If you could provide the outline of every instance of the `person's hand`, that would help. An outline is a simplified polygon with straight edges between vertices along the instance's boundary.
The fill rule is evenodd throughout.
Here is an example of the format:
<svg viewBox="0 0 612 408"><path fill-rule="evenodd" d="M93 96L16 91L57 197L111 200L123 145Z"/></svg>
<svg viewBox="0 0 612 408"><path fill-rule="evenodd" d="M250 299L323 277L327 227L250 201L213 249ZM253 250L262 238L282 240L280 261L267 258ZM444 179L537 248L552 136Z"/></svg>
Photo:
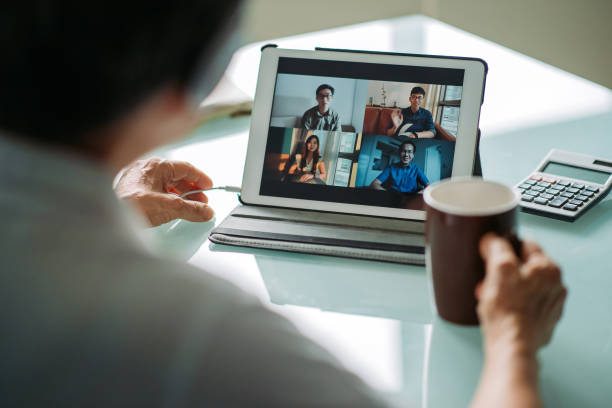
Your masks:
<svg viewBox="0 0 612 408"><path fill-rule="evenodd" d="M396 128L400 127L403 121L403 116L401 112L401 110L396 110L398 109L394 110L393 110L391 114L391 119L393 123L395 128Z"/></svg>
<svg viewBox="0 0 612 408"><path fill-rule="evenodd" d="M305 173L307 174L302 175L299 180L301 182L305 182L309 181L314 178L313 174L309 173Z"/></svg>
<svg viewBox="0 0 612 408"><path fill-rule="evenodd" d="M479 248L486 265L486 277L476 289L476 296L479 301L477 309L485 340L485 348L491 350L514 347L521 353L535 356L535 352L541 347L549 343L555 326L561 316L567 292L561 281L561 270L534 242L523 242L520 260L515 254L509 242L490 232L481 239Z"/></svg>
<svg viewBox="0 0 612 408"><path fill-rule="evenodd" d="M189 191L212 188L212 179L192 165L186 162L175 161L153 158L146 160L136 161L128 166L118 183L115 190L118 197L127 201L144 214L151 226L157 226L178 218L194 221L208 221L213 217L214 211L207 205L208 199L204 193L194 193L183 199L178 196Z"/></svg>

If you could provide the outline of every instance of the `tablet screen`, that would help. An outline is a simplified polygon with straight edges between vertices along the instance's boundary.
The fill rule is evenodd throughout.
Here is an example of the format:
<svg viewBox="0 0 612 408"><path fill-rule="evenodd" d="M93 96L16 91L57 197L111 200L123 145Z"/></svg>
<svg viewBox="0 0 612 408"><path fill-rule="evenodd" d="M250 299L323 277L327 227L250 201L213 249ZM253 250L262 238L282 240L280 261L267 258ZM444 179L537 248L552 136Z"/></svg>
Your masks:
<svg viewBox="0 0 612 408"><path fill-rule="evenodd" d="M280 57L277 73L259 195L418 210L423 209L422 190L429 184L451 176L460 113L464 75L463 69L365 63Z"/></svg>

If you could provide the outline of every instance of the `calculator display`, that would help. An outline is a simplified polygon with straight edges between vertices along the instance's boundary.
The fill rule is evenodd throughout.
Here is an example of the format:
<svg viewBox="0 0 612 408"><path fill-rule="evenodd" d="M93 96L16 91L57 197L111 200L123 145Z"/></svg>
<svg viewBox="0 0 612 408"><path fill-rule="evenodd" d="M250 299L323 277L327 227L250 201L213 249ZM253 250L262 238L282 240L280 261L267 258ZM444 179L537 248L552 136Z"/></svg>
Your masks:
<svg viewBox="0 0 612 408"><path fill-rule="evenodd" d="M611 174L607 172L600 171L553 162L552 161L547 163L542 172L575 179L582 180L603 185L607 181Z"/></svg>

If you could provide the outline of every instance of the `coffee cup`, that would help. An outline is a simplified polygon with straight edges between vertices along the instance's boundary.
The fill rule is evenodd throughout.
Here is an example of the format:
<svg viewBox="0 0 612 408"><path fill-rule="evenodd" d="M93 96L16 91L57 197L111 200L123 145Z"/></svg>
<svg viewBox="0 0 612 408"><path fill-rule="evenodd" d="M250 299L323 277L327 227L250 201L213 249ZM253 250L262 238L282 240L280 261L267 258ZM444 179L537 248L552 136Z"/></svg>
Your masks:
<svg viewBox="0 0 612 408"><path fill-rule="evenodd" d="M449 322L466 325L478 325L478 318L476 312L477 301L475 295L475 288L484 276L484 264L478 249L480 239L488 232L493 232L511 240L516 249L518 242L516 235L516 216L520 195L517 191L503 184L476 178L456 178L447 180L428 186L423 195L426 209L425 240L426 267L433 290L436 308L440 317Z"/></svg>

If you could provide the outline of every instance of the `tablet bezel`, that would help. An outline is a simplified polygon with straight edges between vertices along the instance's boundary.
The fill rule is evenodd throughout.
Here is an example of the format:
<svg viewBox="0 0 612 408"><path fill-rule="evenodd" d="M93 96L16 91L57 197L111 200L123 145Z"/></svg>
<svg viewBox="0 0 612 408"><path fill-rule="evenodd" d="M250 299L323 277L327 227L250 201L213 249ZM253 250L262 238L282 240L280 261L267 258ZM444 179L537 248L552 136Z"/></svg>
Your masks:
<svg viewBox="0 0 612 408"><path fill-rule="evenodd" d="M460 69L464 70L464 80L462 92L461 107L451 177L471 176L476 155L478 126L487 66L483 60L474 58L414 55L387 53L371 53L359 51L303 50L296 50L267 47L262 50L262 54L252 115L249 139L241 193L241 201L247 204L322 211L416 220L425 220L424 211L385 207L259 195L260 191L266 145L268 137L279 59L281 57L354 62Z"/></svg>

